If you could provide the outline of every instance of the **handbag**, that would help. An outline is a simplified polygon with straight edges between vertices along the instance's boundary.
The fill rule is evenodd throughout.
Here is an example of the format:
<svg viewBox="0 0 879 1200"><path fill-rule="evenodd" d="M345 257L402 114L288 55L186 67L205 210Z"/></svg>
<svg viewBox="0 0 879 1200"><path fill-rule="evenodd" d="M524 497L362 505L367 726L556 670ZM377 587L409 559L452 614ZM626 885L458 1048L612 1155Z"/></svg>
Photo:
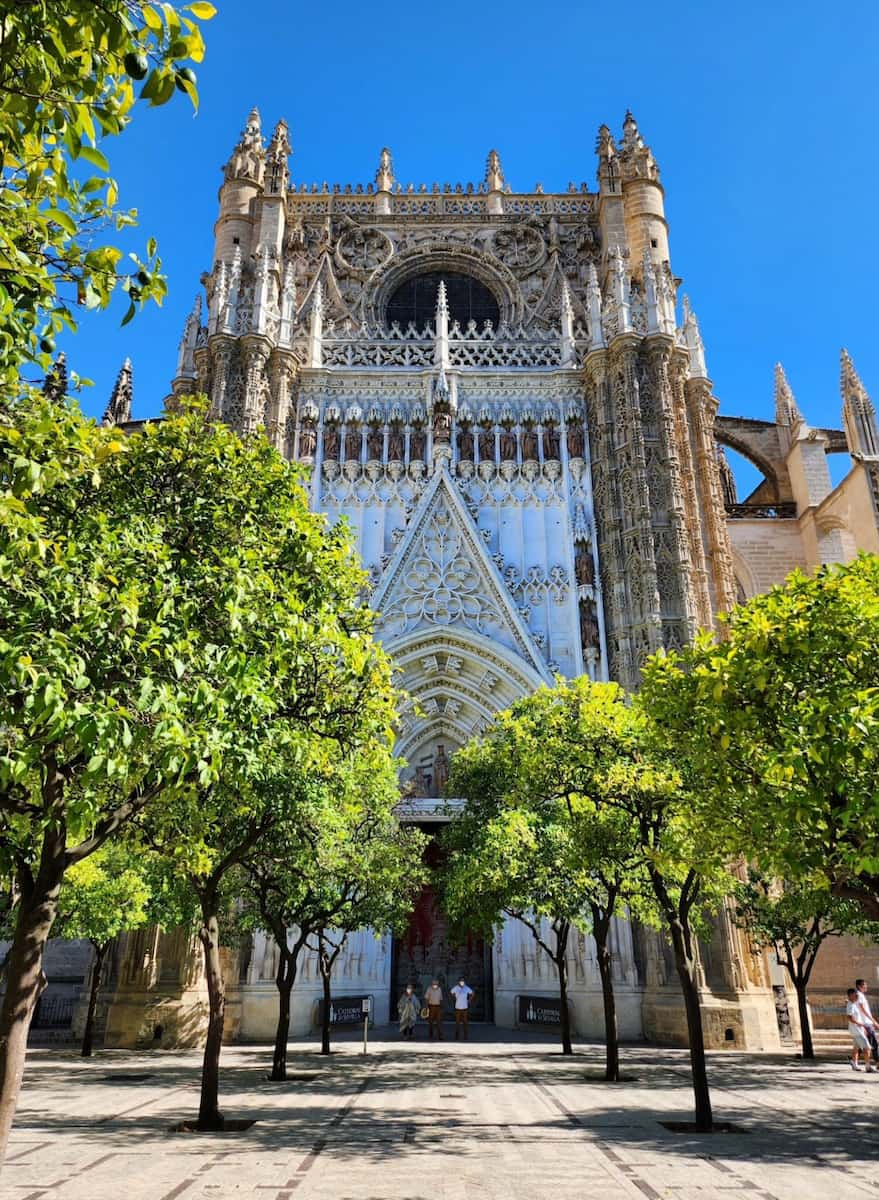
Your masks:
<svg viewBox="0 0 879 1200"><path fill-rule="evenodd" d="M420 1009L420 1014L419 1014L422 1019L427 1019L429 1016L429 1009L426 1005Z"/></svg>

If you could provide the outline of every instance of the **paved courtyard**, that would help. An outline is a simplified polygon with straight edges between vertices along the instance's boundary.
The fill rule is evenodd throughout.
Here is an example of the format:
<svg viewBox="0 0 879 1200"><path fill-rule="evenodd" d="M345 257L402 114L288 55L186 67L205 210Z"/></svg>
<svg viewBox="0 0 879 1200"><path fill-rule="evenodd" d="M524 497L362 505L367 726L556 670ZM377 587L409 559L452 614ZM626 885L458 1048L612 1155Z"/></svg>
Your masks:
<svg viewBox="0 0 879 1200"><path fill-rule="evenodd" d="M578 1200L595 1197L661 1200L805 1200L812 1197L836 1200L879 1195L879 1076L854 1075L844 1061L802 1065L792 1058L715 1053L709 1063L716 1117L733 1123L737 1131L707 1136L668 1132L662 1123L691 1117L686 1052L642 1047L624 1048L626 1082L612 1086L599 1082L603 1048L579 1044L574 1058L563 1060L551 1039L484 1028L467 1044L418 1042L401 1046L390 1030L375 1034L365 1059L356 1040L344 1039L330 1059L322 1059L310 1042L291 1045L290 1080L282 1085L266 1082L267 1047L228 1047L224 1050L223 1087L225 1114L257 1121L247 1132L212 1135L176 1133L173 1126L196 1111L198 1054L104 1052L85 1062L68 1051L33 1051L0 1192L15 1200L220 1200L227 1197L269 1200Z"/></svg>

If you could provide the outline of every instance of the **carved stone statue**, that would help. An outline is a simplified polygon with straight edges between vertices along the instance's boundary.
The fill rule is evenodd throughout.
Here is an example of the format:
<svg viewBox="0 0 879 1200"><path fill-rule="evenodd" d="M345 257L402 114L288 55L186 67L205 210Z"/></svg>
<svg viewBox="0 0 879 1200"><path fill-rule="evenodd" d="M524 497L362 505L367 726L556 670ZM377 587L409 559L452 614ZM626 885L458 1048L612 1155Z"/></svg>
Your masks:
<svg viewBox="0 0 879 1200"><path fill-rule="evenodd" d="M327 424L325 428L323 448L323 456L325 461L338 461L339 451L339 430L337 424Z"/></svg>
<svg viewBox="0 0 879 1200"><path fill-rule="evenodd" d="M495 457L495 440L493 430L489 427L483 427L479 434L478 442L479 450L479 456L481 461L494 461Z"/></svg>
<svg viewBox="0 0 879 1200"><path fill-rule="evenodd" d="M512 429L505 427L501 435L500 441L501 459L504 461L514 461L516 457L516 436Z"/></svg>
<svg viewBox="0 0 879 1200"><path fill-rule="evenodd" d="M582 458L584 453L584 436L582 424L575 422L568 425L567 432L567 445L568 453L570 458Z"/></svg>
<svg viewBox="0 0 879 1200"><path fill-rule="evenodd" d="M420 461L424 462L425 446L426 442L424 429L420 426L414 426L410 433L410 462Z"/></svg>
<svg viewBox="0 0 879 1200"><path fill-rule="evenodd" d="M525 428L522 438L522 455L523 461L527 461L532 460L536 461L538 457L537 434L533 425L530 425Z"/></svg>
<svg viewBox="0 0 879 1200"><path fill-rule="evenodd" d="M559 432L558 427L554 424L549 424L544 428L543 435L543 439L544 461L559 460Z"/></svg>
<svg viewBox="0 0 879 1200"><path fill-rule="evenodd" d="M575 577L578 585L594 585L594 562L592 554L582 542L578 542L575 557Z"/></svg>
<svg viewBox="0 0 879 1200"><path fill-rule="evenodd" d="M472 461L474 450L474 438L473 434L469 428L465 428L459 434L458 448L459 452L459 459L466 461Z"/></svg>
<svg viewBox="0 0 879 1200"><path fill-rule="evenodd" d="M437 750L434 760L434 785L437 796L442 796L448 783L449 775L449 761L443 744L439 744Z"/></svg>
<svg viewBox="0 0 879 1200"><path fill-rule="evenodd" d="M583 650L599 649L599 628L594 605L591 601L581 601L579 608L580 622L580 633Z"/></svg>
<svg viewBox="0 0 879 1200"><path fill-rule="evenodd" d="M316 445L316 432L314 422L310 421L304 421L300 429L298 450L300 458L310 458L314 456Z"/></svg>
<svg viewBox="0 0 879 1200"><path fill-rule="evenodd" d="M367 439L368 453L368 459L379 461L382 459L383 449L383 432L380 425L370 425Z"/></svg>
<svg viewBox="0 0 879 1200"><path fill-rule="evenodd" d="M389 461L402 462L404 453L404 439L402 427L397 423L390 425L388 444L388 457Z"/></svg>
<svg viewBox="0 0 879 1200"><path fill-rule="evenodd" d="M437 405L434 412L433 423L433 436L435 442L448 442L450 439L451 427L451 418L450 414L444 405Z"/></svg>
<svg viewBox="0 0 879 1200"><path fill-rule="evenodd" d="M355 422L347 427L345 434L344 456L346 461L359 461L361 456L361 433L360 428Z"/></svg>

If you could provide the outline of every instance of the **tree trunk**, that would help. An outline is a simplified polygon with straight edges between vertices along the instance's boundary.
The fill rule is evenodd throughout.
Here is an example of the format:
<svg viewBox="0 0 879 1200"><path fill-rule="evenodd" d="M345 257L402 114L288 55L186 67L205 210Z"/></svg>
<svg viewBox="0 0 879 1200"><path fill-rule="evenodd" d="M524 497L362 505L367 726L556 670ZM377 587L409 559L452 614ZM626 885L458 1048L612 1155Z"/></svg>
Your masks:
<svg viewBox="0 0 879 1200"><path fill-rule="evenodd" d="M794 985L796 992L799 1018L801 1030L802 1059L814 1059L815 1055L807 999L807 983L794 979Z"/></svg>
<svg viewBox="0 0 879 1200"><path fill-rule="evenodd" d="M91 1057L93 1050L93 1039L94 1027L97 1005L101 984L101 976L105 955L111 943L107 942L103 944L93 943L94 949L94 955L88 1007L81 1048L81 1057Z"/></svg>
<svg viewBox="0 0 879 1200"><path fill-rule="evenodd" d="M327 1055L331 1054L330 1041L330 1019L331 995L331 975L321 960L321 972L323 991L323 1004L321 1038L321 1055Z"/></svg>
<svg viewBox="0 0 879 1200"><path fill-rule="evenodd" d="M619 1082L619 1051L617 1015L612 976L612 959L607 944L607 935L608 931L606 923L593 922L593 929L596 945L598 965L601 980L603 1001L606 1045L606 1061L605 1080L612 1082Z"/></svg>
<svg viewBox="0 0 879 1200"><path fill-rule="evenodd" d="M219 1065L223 1033L225 1006L225 988L221 967L219 949L219 931L216 895L209 895L202 898L202 926L199 933L204 952L205 968L209 999L209 1020L203 1062L198 1126L199 1130L223 1130L224 1120L219 1108Z"/></svg>
<svg viewBox="0 0 879 1200"><path fill-rule="evenodd" d="M713 1129L713 1118L707 1074L699 992L697 984L694 957L688 949L690 939L681 919L677 917L669 922L675 960L685 1004L692 1079L695 1104L695 1123L698 1131L709 1132Z"/></svg>
<svg viewBox="0 0 879 1200"><path fill-rule="evenodd" d="M567 967L566 950L569 932L569 927L566 923L562 930L556 932L556 966L558 972L561 1010L560 1014L561 1026L562 1051L565 1056L573 1054L571 1035L570 1013L568 1005L567 986Z"/></svg>
<svg viewBox="0 0 879 1200"><path fill-rule="evenodd" d="M291 992L296 978L296 959L292 957L281 947L281 957L276 978L276 984L279 995L279 1009L270 1079L274 1081L284 1081L286 1077L287 1047L289 1032Z"/></svg>
<svg viewBox="0 0 879 1200"><path fill-rule="evenodd" d="M28 1033L36 1004L45 985L42 966L45 947L56 915L59 891L64 876L66 834L64 828L50 827L44 832L38 872L33 884L22 892L13 941L8 957L5 992L0 1010L0 1163L4 1157L17 1105L25 1063Z"/></svg>

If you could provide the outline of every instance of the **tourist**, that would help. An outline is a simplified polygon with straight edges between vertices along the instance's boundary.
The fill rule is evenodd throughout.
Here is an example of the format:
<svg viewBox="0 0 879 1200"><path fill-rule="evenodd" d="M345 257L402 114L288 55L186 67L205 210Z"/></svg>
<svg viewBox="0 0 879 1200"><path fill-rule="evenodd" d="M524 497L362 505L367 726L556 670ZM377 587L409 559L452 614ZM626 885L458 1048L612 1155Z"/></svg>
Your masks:
<svg viewBox="0 0 879 1200"><path fill-rule="evenodd" d="M879 1062L879 1042L877 1042L876 1023L873 1017L867 995L867 982L863 979L856 980L857 1000L862 1012L862 1019L866 1027L866 1033L871 1049L874 1062Z"/></svg>
<svg viewBox="0 0 879 1200"><path fill-rule="evenodd" d="M428 1010L428 1027L431 1040L436 1036L438 1040L442 1040L442 1015L443 993L438 980L434 978L425 993L424 999Z"/></svg>
<svg viewBox="0 0 879 1200"><path fill-rule="evenodd" d="M415 1027L418 1015L418 1004L413 985L409 983L398 1002L399 1027L402 1037L410 1039L414 1037Z"/></svg>
<svg viewBox="0 0 879 1200"><path fill-rule="evenodd" d="M865 1065L868 1072L874 1072L875 1068L870 1061L870 1045L867 1035L867 1029L862 1008L859 1001L859 992L854 988L848 988L847 995L846 1014L848 1018L848 1030L853 1042L853 1053L849 1063L854 1071L860 1071L859 1056L863 1052Z"/></svg>
<svg viewBox="0 0 879 1200"><path fill-rule="evenodd" d="M450 990L455 999L455 1039L459 1041L459 1034L464 1040L468 1040L469 1020L469 1011L471 1000L474 994L473 989L466 982L462 976L457 985Z"/></svg>

